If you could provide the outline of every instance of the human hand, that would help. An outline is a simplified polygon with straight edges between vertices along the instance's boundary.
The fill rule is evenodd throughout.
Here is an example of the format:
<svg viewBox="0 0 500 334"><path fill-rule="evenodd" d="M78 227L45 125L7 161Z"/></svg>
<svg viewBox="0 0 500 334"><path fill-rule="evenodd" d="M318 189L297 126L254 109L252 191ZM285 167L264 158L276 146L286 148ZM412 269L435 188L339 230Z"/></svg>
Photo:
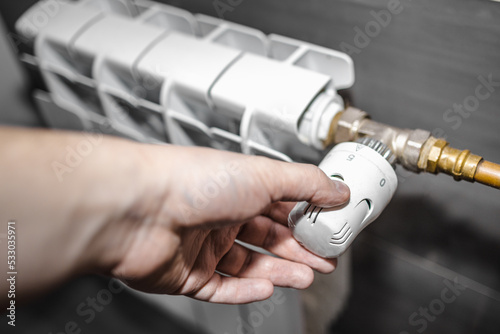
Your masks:
<svg viewBox="0 0 500 334"><path fill-rule="evenodd" d="M23 274L18 278L19 301L47 291L73 276L92 273L101 273L120 278L132 287L143 291L185 295L201 300L219 303L245 303L262 300L271 296L274 286L305 288L313 282L313 269L325 273L332 272L337 262L317 257L299 245L287 227L287 216L296 201L306 201L324 207L340 205L349 199L349 190L343 184L331 180L316 166L286 163L260 157L254 157L202 148L146 145L104 136L89 142L88 136L54 131L10 129L5 128L0 130L0 153L4 159L0 197L0 218L4 221L12 219L18 221L17 232L23 242L18 244L19 263L16 269ZM68 153L84 144L91 148L77 163L58 171L53 168L55 162L68 162ZM277 256L263 255L236 243L235 239L264 249Z"/></svg>
<svg viewBox="0 0 500 334"><path fill-rule="evenodd" d="M142 146L140 150L143 157L143 178L140 182L146 186L145 190L137 195L136 202L124 209L122 218L110 222L110 235L100 235L107 248L112 239L115 254L112 265L106 264L112 275L124 279L131 287L148 292L186 295L201 300L219 303L246 303L266 299L272 295L274 286L290 287L301 289L308 287L313 281L312 268L324 273L333 272L336 262L317 257L299 245L287 227L287 216L296 201L306 201L322 206L333 206L342 204L349 199L349 189L341 183L330 180L319 168L309 165L291 164L260 157L252 157L209 149L199 148ZM235 239L264 249L278 257L262 254L235 243Z"/></svg>

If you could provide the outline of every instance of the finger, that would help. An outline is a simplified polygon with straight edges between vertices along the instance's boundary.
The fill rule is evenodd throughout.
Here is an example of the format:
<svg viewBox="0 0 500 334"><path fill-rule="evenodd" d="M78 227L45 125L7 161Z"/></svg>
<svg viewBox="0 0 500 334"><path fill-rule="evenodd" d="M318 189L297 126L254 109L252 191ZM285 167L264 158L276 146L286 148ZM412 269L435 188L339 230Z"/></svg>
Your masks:
<svg viewBox="0 0 500 334"><path fill-rule="evenodd" d="M331 273L335 268L337 263L336 259L325 259L317 256L310 252L299 244L294 238L290 229L273 221L267 217L260 217L254 219L250 222L244 225L238 234L237 239L247 243L264 249L285 259L304 264L322 273Z"/></svg>
<svg viewBox="0 0 500 334"><path fill-rule="evenodd" d="M288 218L289 214L294 207L298 203L292 202L276 202L271 204L263 211L262 216L268 217L272 220L285 226L288 226Z"/></svg>
<svg viewBox="0 0 500 334"><path fill-rule="evenodd" d="M314 274L311 268L303 264L298 263L270 256L253 251L238 244L234 244L228 253L222 258L217 267L218 271L234 277L247 278L257 278L266 279L272 282L276 286L286 287L298 289L304 289L308 287L312 284L314 278Z"/></svg>
<svg viewBox="0 0 500 334"><path fill-rule="evenodd" d="M281 162L268 159L256 159L255 163L267 164L264 166L258 166L257 170L261 173L269 195L273 202L280 201L306 201L312 204L322 207L332 207L341 205L347 202L350 196L350 191L347 185L342 182L330 179L322 170L315 166L311 165Z"/></svg>
<svg viewBox="0 0 500 334"><path fill-rule="evenodd" d="M210 280L202 287L197 291L187 296L197 299L213 303L236 304L243 304L265 300L272 296L274 289L273 285L268 279L250 278L222 277L220 274L214 273Z"/></svg>

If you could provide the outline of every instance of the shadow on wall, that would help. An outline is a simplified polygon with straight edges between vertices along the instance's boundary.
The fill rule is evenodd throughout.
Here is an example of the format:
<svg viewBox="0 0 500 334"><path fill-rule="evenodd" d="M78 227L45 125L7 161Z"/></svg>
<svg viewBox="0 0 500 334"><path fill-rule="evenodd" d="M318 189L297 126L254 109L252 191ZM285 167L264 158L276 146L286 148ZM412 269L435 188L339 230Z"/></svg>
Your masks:
<svg viewBox="0 0 500 334"><path fill-rule="evenodd" d="M497 333L500 326L500 267L498 263L500 248L498 241L474 228L474 222L451 218L444 210L426 197L418 196L399 196L394 199L383 215L360 236L353 246L353 292L345 312L338 323L332 325L329 333L344 334L367 332L374 333L441 333L445 334L488 333ZM358 321L361 313L364 321Z"/></svg>

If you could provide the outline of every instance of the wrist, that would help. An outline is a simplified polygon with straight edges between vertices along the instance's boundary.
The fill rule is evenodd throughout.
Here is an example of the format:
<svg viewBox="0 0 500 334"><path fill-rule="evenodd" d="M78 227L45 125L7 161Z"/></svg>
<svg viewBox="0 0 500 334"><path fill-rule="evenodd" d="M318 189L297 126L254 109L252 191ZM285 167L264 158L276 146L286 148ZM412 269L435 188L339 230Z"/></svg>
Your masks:
<svg viewBox="0 0 500 334"><path fill-rule="evenodd" d="M165 147L140 144L119 139L105 137L101 146L97 149L84 170L85 176L81 177L83 191L79 192L80 203L74 212L76 228L81 230L85 237L85 242L81 247L79 262L79 270L86 272L93 272L108 273L118 266L125 258L139 235L145 224L155 224L155 219L163 209L163 205L167 196L168 184L168 159ZM158 158L165 155L166 159Z"/></svg>

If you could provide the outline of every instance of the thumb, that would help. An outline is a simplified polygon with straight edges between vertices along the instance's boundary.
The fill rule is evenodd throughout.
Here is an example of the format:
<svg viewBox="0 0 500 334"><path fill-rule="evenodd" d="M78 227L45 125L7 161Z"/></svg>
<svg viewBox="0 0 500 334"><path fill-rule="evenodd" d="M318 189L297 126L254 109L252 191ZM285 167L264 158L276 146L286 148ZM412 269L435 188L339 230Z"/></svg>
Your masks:
<svg viewBox="0 0 500 334"><path fill-rule="evenodd" d="M265 169L267 189L273 201L306 201L312 204L322 207L332 207L341 205L349 201L350 195L349 187L344 183L340 181L330 179L322 170L315 166L311 165L273 161L268 161L271 165L261 171Z"/></svg>

